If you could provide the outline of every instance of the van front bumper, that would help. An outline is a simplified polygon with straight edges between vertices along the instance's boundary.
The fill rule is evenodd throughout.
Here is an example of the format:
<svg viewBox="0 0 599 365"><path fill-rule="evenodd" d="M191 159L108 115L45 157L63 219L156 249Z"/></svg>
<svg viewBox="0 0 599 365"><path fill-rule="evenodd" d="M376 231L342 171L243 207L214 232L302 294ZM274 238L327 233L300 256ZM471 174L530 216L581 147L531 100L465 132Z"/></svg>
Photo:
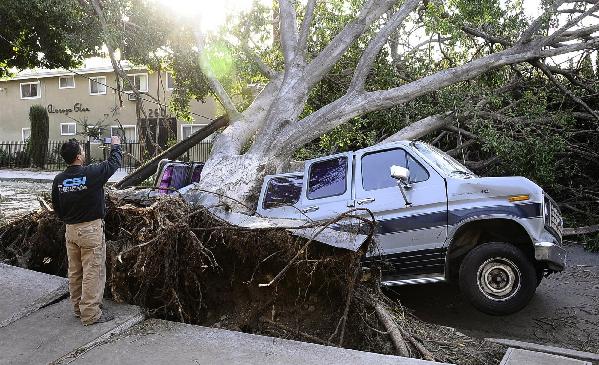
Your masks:
<svg viewBox="0 0 599 365"><path fill-rule="evenodd" d="M535 252L535 257L536 261L544 263L547 265L548 269L555 271L560 271L564 270L566 262L566 250L560 246L555 243L551 242L538 242L534 244Z"/></svg>

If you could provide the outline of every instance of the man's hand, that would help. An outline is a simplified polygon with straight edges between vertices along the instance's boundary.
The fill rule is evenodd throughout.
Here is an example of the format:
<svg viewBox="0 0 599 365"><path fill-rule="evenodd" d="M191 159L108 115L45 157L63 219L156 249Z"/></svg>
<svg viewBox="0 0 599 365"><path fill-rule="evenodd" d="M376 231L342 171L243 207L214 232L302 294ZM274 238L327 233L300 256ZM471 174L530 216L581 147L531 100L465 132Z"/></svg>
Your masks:
<svg viewBox="0 0 599 365"><path fill-rule="evenodd" d="M112 136L111 139L111 144L114 145L120 145L121 143L120 137L118 136Z"/></svg>

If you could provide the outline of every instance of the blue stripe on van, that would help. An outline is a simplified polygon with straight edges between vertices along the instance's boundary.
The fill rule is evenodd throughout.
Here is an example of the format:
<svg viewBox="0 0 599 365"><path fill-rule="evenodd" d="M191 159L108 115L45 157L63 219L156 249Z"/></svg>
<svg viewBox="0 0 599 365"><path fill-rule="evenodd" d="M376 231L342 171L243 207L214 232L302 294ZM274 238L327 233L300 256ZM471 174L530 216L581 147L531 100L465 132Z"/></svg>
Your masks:
<svg viewBox="0 0 599 365"><path fill-rule="evenodd" d="M377 233L382 235L386 234L429 228L437 227L446 225L447 219L447 213L444 211L435 212L407 217L402 217L386 220L377 221L378 227L378 231Z"/></svg>
<svg viewBox="0 0 599 365"><path fill-rule="evenodd" d="M466 219L478 216L500 214L521 218L530 218L541 217L541 203L527 203L524 204L467 208L452 210L448 214L444 211L435 212L431 213L378 221L378 234L382 235L422 229L426 229L445 226L446 224L450 225L454 225Z"/></svg>

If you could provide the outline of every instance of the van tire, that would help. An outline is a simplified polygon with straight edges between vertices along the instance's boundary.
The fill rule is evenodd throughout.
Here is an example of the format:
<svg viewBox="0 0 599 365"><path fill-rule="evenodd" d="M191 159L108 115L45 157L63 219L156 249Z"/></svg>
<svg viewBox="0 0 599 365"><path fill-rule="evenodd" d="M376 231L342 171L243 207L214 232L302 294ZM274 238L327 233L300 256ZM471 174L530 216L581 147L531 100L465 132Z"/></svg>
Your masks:
<svg viewBox="0 0 599 365"><path fill-rule="evenodd" d="M459 278L460 290L473 306L483 312L494 315L504 315L517 312L529 303L535 293L537 285L537 271L534 265L524 252L515 246L508 243L495 242L480 245L471 250L462 261L459 272Z"/></svg>

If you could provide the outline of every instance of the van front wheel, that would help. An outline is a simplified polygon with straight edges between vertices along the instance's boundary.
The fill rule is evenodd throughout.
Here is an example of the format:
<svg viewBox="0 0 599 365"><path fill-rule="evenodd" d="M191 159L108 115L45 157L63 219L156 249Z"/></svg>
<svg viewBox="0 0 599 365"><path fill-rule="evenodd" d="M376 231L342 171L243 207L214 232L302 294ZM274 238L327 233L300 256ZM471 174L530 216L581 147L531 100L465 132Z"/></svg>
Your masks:
<svg viewBox="0 0 599 365"><path fill-rule="evenodd" d="M476 247L466 255L460 266L459 277L460 288L462 292L475 307L485 313L496 315L510 314L518 311L528 304L535 292L537 285L537 272L531 260L518 248L508 243L487 243Z"/></svg>

